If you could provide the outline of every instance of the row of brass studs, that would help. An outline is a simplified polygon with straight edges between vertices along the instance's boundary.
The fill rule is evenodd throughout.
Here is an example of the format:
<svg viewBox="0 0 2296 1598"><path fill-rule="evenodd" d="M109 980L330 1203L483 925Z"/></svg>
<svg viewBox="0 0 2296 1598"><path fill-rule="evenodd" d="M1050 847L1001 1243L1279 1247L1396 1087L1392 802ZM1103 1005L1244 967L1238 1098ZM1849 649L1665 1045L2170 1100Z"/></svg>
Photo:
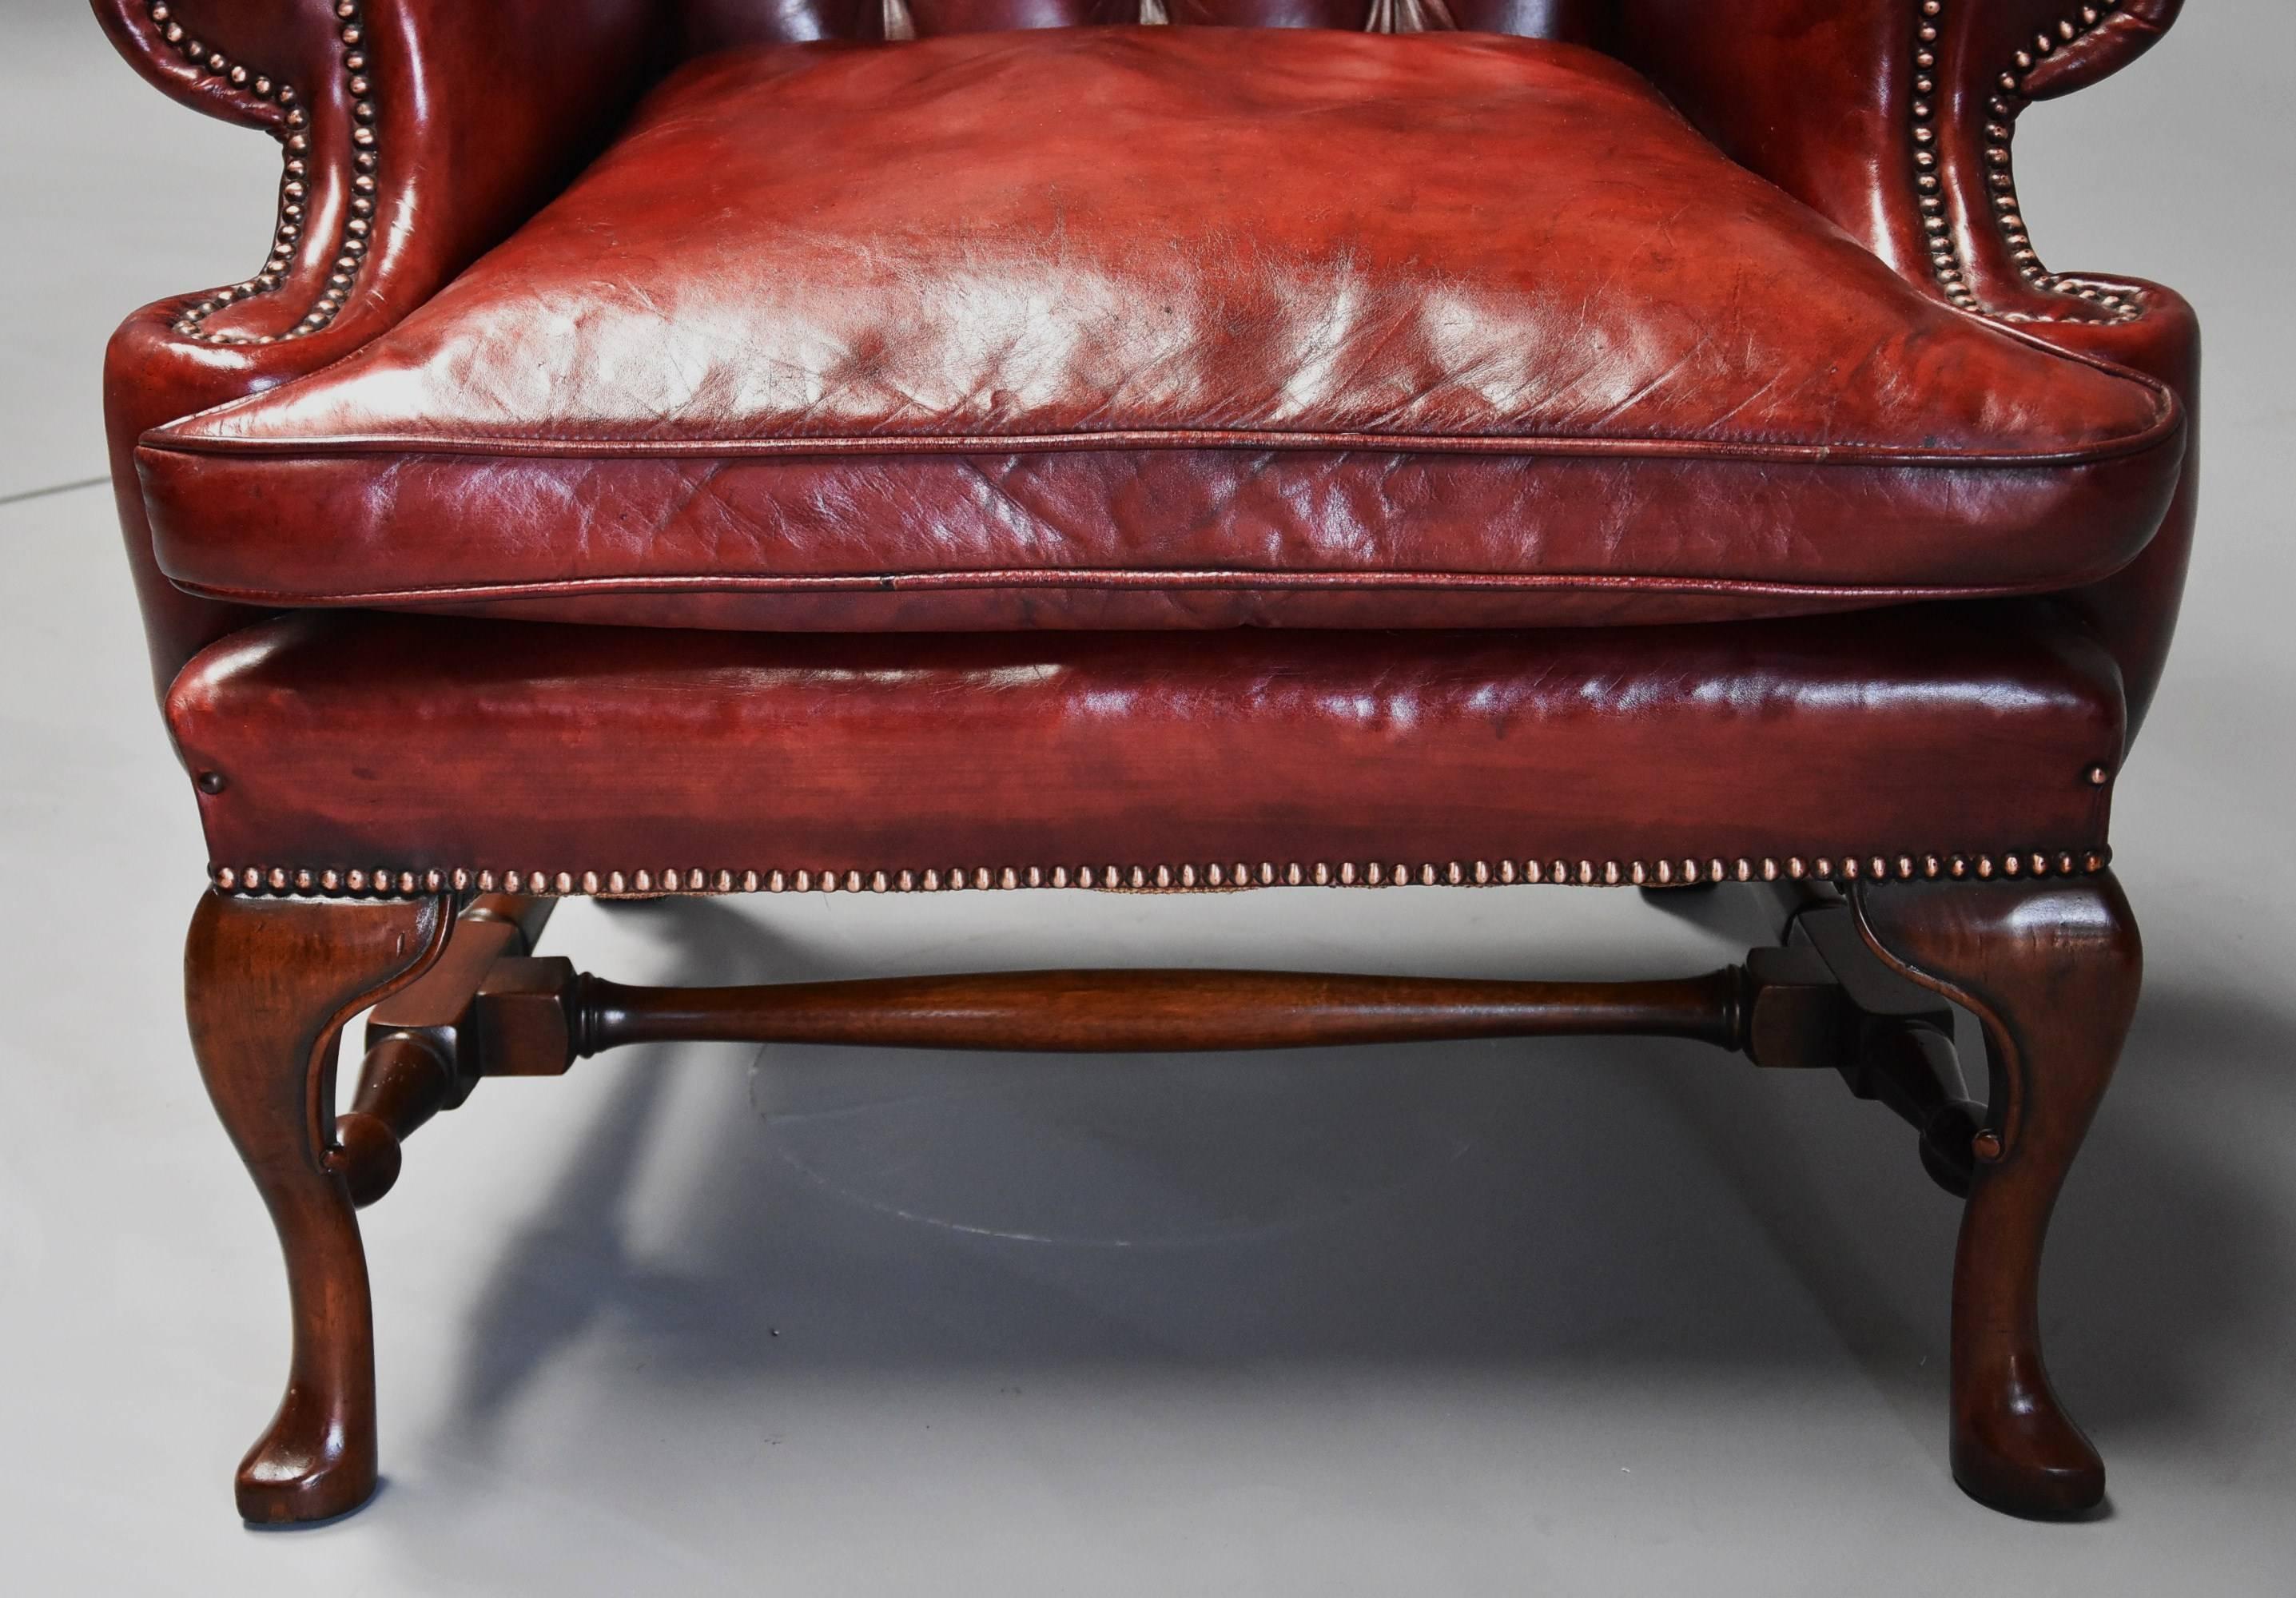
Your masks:
<svg viewBox="0 0 2296 1598"><path fill-rule="evenodd" d="M2143 316L2143 307L2134 297L2099 287L2070 283L2048 272L2033 247L2015 191L2011 150L2016 115L2027 102L2023 83L2040 60L2097 28L2119 5L2121 0L2098 0L2058 22L2054 33L2037 34L2032 48L2017 51L2012 67L2002 73L1988 107L1992 119L1988 125L1986 156L1993 209L2013 263L2025 280L2038 291L2073 296L2094 304L2113 321L2130 321ZM2003 320L2024 323L2037 319L2024 313L2010 313Z"/></svg>
<svg viewBox="0 0 2296 1598"><path fill-rule="evenodd" d="M1933 274L1949 302L1961 310L1974 313L1980 309L1952 234L1939 169L1937 120L1939 45L1942 30L1943 0L1922 0L1915 37L1914 95L1911 106L1913 152L1917 202Z"/></svg>
<svg viewBox="0 0 2296 1598"><path fill-rule="evenodd" d="M2044 292L2066 294L2094 304L2113 321L2130 321L2143 315L2143 306L2134 296L2099 287L2070 283L2047 272L2033 247L2015 189L2012 148L2017 116L2027 102L2023 83L2038 61L2098 27L2120 4L2121 0L2096 0L2059 23L2054 33L2037 34L2033 48L2017 52L2012 69L2003 72L1988 102L1984 156L1992 207L2014 266L2030 284ZM1939 62L1945 0L1921 0L1915 42L1912 132L1917 201L1934 278L1951 304L1973 314L1982 310L1951 230L1938 152ZM2002 313L2004 322L2024 323L2052 320L2023 311Z"/></svg>
<svg viewBox="0 0 2296 1598"><path fill-rule="evenodd" d="M681 870L614 872L325 870L223 866L214 871L215 886L226 892L390 897L455 890L551 896L606 896L754 892L920 892L1070 888L1148 892L1225 891L1283 886L1489 886L1542 883L1584 886L1685 886L1730 881L1829 881L2017 879L2093 873L2105 869L2110 854L2101 850L2084 853L2033 851L1993 855L1918 855L1640 861L1540 860L1431 864L1341 863L1125 866L983 867L862 872Z"/></svg>
<svg viewBox="0 0 2296 1598"><path fill-rule="evenodd" d="M270 255L254 277L217 291L181 310L173 329L178 335L214 345L262 345L311 336L331 324L347 304L370 249L376 207L380 154L361 0L333 0L340 60L352 104L352 198L326 284L304 318L282 335L249 336L206 330L207 319L232 304L275 291L286 282L304 232L310 172L309 115L291 86L274 82L207 46L181 26L167 0L152 0L147 12L160 37L197 68L281 109L285 156L278 225Z"/></svg>

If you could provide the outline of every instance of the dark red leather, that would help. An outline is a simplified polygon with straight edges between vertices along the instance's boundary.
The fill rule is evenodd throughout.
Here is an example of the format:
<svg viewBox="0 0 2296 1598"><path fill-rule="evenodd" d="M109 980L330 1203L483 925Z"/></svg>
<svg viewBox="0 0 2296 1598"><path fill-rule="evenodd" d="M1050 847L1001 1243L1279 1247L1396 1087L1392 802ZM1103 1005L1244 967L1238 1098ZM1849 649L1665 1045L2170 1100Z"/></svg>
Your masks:
<svg viewBox="0 0 2296 1598"><path fill-rule="evenodd" d="M927 37L943 34L1087 24L1169 23L1176 26L1346 29L1383 33L1456 29L1589 42L1601 36L1612 0L683 0L682 14L687 49L696 54L742 43Z"/></svg>
<svg viewBox="0 0 2296 1598"><path fill-rule="evenodd" d="M210 291L175 296L131 315L111 340L104 370L106 419L118 506L160 690L196 649L262 613L184 594L158 571L133 464L135 442L149 428L320 368L363 345L414 307L545 201L619 127L660 53L654 0L357 0L346 19L335 0L94 0L95 12L125 57L165 92L204 112L269 132L287 147L276 243L288 247L284 269L234 285L227 302ZM336 315L321 327L304 329L354 238L363 258ZM185 314L206 305L201 331L240 341L220 343L176 332ZM358 199L370 202L363 235L347 232ZM250 217L250 259L257 259L258 218Z"/></svg>
<svg viewBox="0 0 2296 1598"><path fill-rule="evenodd" d="M1973 307L2005 319L2095 318L2097 305L2048 281L2030 254L2008 160L2017 119L2032 101L2062 95L2108 76L2147 51L2175 20L2184 0L1766 0L1728 6L1704 0L1612 0L1616 20L1607 43L1665 91L1727 153L1829 217L1914 281L1940 294L1951 280L1964 284Z"/></svg>
<svg viewBox="0 0 2296 1598"><path fill-rule="evenodd" d="M2188 440L2177 491L2158 533L2137 560L2111 578L2065 595L2063 601L2083 617L2120 662L2133 736L2144 719L2165 669L2184 592L2197 522L2201 479L2200 410L2202 341L2197 316L2187 300L2162 285L2133 279L2069 278L2064 283L2100 284L2140 299L2145 310L2140 318L2112 321L2061 321L2040 330L2052 342L2144 372L2177 391L2186 407Z"/></svg>
<svg viewBox="0 0 2296 1598"><path fill-rule="evenodd" d="M767 42L782 43L882 37L882 0L683 0L680 9L680 43L684 54L701 55L737 45Z"/></svg>
<svg viewBox="0 0 2296 1598"><path fill-rule="evenodd" d="M2140 369L2177 389L2190 412L2197 406L2201 340L2190 306L2158 285L2095 273L2054 274L2044 265L2027 227L2013 175L2013 135L2028 108L2106 78L2153 46L2180 14L2183 0L1775 0L1726 6L1706 0L1611 0L1615 13L1606 45L1651 77L1726 152L1828 217L1927 291L2031 332L2053 343ZM2198 432L2192 438L2175 504L2141 560L2071 599L2112 645L2122 665L2134 722L2141 722L2161 676L2184 586L2198 505Z"/></svg>
<svg viewBox="0 0 2296 1598"><path fill-rule="evenodd" d="M168 719L200 792L212 859L242 875L348 873L510 873L631 891L675 871L685 887L846 875L1004 881L1119 866L1121 882L1210 885L1210 867L1350 877L1486 873L1619 876L1710 866L1839 871L1857 863L2045 856L2052 871L2102 848L2124 730L2116 671L2105 652L2052 608L1999 604L1697 627L1465 633L1021 634L861 638L507 625L354 613L283 617L209 648L168 696Z"/></svg>
<svg viewBox="0 0 2296 1598"><path fill-rule="evenodd" d="M2160 524L2184 457L2181 417L2169 391L1939 307L1784 195L1725 160L1620 66L1571 46L1484 37L1171 29L972 36L894 46L754 48L689 68L569 194L418 312L332 368L150 434L138 456L162 570L193 591L260 604L439 604L656 624L797 628L1504 625L1674 620L2076 587L2126 566Z"/></svg>

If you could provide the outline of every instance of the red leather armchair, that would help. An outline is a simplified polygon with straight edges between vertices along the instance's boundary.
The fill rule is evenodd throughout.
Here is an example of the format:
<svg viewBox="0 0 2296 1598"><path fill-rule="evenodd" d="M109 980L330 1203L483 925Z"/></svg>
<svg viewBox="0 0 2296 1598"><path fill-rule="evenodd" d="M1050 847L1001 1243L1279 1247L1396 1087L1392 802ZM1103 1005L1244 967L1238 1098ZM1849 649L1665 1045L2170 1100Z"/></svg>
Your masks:
<svg viewBox="0 0 2296 1598"><path fill-rule="evenodd" d="M253 275L137 312L112 341L105 387L118 498L166 716L201 810L212 858L186 961L200 1067L280 1231L297 1327L288 1397L239 1472L244 1516L308 1520L357 1506L376 1480L370 1308L355 1211L391 1187L406 1135L489 1075L544 1073L639 1038L740 1037L990 1048L1171 1049L1603 1030L1693 1036L1771 1066L1832 1068L1914 1125L1926 1168L1967 1204L1953 1293L1953 1470L1972 1496L2018 1514L2078 1514L2101 1501L2103 1467L2048 1386L2035 1303L2047 1216L2116 1059L2137 995L2138 936L2108 864L2110 796L2164 665L2194 529L2197 326L2161 285L2045 268L2019 209L2011 153L2021 113L2133 60L2175 20L2174 0L94 0L122 54L184 103L270 132L285 150L278 226ZM1088 970L715 989L622 988L531 952L557 897L683 893L1313 889L1410 883L1758 892L1776 906L1777 946L1681 981L1588 984ZM1987 1096L1963 1100L1946 1000L1984 1023ZM334 1041L375 1004L354 1106L334 1113Z"/></svg>

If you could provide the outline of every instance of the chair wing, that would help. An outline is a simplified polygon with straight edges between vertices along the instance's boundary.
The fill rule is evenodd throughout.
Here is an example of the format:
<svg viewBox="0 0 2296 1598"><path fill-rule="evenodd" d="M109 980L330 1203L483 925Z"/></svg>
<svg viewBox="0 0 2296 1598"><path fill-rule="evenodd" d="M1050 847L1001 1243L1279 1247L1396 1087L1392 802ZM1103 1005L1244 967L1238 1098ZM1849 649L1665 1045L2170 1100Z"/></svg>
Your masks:
<svg viewBox="0 0 2296 1598"><path fill-rule="evenodd" d="M147 430L316 370L370 342L529 217L619 127L636 94L676 54L735 37L808 37L826 34L926 33L1132 18L1133 0L911 0L895 7L861 0L94 0L96 12L124 54L158 87L194 108L272 133L285 148L278 224L260 266L241 283L169 299L132 316L111 344L105 390L119 507L162 689L189 656L254 613L178 592L157 571L133 456ZM2158 285L2048 271L2032 244L2017 200L2012 152L2017 119L2027 105L2093 83L2144 52L2177 18L2182 0L1143 0L1137 14L1184 21L1340 21L1381 32L1457 26L1602 43L1647 75L1731 156L1826 215L1916 283L1961 309L2028 326L2050 342L2144 370L2194 398L2199 344L2189 307ZM2122 658L2140 714L2166 651L2194 512L2187 491L2146 555L2120 577L2075 597Z"/></svg>
<svg viewBox="0 0 2296 1598"><path fill-rule="evenodd" d="M160 686L199 648L248 619L246 611L195 599L171 587L154 568L133 464L134 441L151 427L257 391L325 365L385 331L529 216L611 134L660 58L665 5L652 0L94 0L95 12L120 53L160 90L196 110L272 134L284 152L278 220L261 265L240 283L172 297L134 314L116 334L108 356L105 389L115 486Z"/></svg>
<svg viewBox="0 0 2296 1598"><path fill-rule="evenodd" d="M1727 6L1702 0L1617 0L1616 52L1646 74L1731 155L1820 210L1906 274L1962 307L2022 323L2136 319L2141 308L2110 292L2053 276L2040 265L2018 207L2011 150L2018 118L2030 102L2066 94L2106 77L2148 49L2177 18L2183 0L1775 0Z"/></svg>

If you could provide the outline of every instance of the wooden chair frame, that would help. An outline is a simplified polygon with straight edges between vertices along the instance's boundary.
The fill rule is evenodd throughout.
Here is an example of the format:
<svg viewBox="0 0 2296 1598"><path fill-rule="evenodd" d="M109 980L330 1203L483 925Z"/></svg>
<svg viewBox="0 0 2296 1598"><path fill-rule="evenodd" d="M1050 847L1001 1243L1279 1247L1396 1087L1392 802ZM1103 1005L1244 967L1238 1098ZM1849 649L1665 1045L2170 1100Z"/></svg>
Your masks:
<svg viewBox="0 0 2296 1598"><path fill-rule="evenodd" d="M1254 971L1053 971L698 988L622 987L532 951L554 904L549 898L443 893L361 902L207 895L195 913L186 956L191 1030L207 1087L272 1215L286 1259L295 1338L285 1399L238 1472L238 1507L250 1521L314 1521L357 1507L377 1482L372 1309L356 1210L392 1190L406 1136L489 1077L559 1075L577 1060L634 1043L702 1039L1011 1051L1170 1052L1610 1033L1692 1037L1773 1069L1830 1069L1915 1126L1923 1166L1966 1204L1952 1291L1952 1463L1956 1480L1980 1501L2024 1516L2079 1514L2102 1501L2103 1466L2051 1388L2041 1355L2037 1295L2043 1242L2054 1204L2118 1058L2137 996L2142 957L2133 917L2110 871L2087 877L1749 889L1777 898L1779 938L1735 966L1682 979L1610 983L1451 979ZM1947 999L1971 1010L1985 1028L1990 1085L1982 1106L1962 1100ZM334 1114L337 1040L348 1020L373 1005L352 1108Z"/></svg>

